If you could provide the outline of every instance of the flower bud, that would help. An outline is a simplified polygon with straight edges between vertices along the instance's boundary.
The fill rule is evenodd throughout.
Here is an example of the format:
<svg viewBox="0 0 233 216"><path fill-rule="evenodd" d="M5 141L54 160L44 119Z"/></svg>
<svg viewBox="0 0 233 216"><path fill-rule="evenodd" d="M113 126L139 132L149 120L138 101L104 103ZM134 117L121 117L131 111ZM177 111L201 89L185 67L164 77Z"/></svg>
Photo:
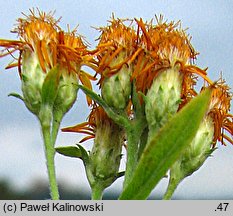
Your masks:
<svg viewBox="0 0 233 216"><path fill-rule="evenodd" d="M142 51L138 54L134 71L132 75L135 79L136 89L144 94L145 112L149 130L148 139L148 143L152 134L156 133L169 119L172 116L188 102L191 98L197 94L194 88L197 79L196 75L201 75L207 82L211 81L206 77L206 71L192 65L192 63L197 54L193 48L188 37L183 29L182 31L179 21L178 23L172 22L168 23L163 21L163 17L161 15L157 20L157 25L153 25L153 23L144 23L142 19L136 20L141 36L138 41L138 45Z"/></svg>
<svg viewBox="0 0 233 216"><path fill-rule="evenodd" d="M39 112L41 105L42 99L41 94L42 88L46 75L47 74L43 72L38 59L35 53L31 52L28 50L29 51L23 53L22 60L22 75L21 73L22 79L22 90L25 104L29 110L33 113L37 115Z"/></svg>
<svg viewBox="0 0 233 216"><path fill-rule="evenodd" d="M129 99L131 92L130 72L129 66L125 65L123 65L119 72L109 77L105 78L102 84L101 90L102 96L105 101L108 105L117 109L125 109L128 104Z"/></svg>
<svg viewBox="0 0 233 216"><path fill-rule="evenodd" d="M19 50L20 52L19 58L17 64L10 64L7 68L18 66L19 72L22 82L22 90L25 104L29 110L33 113L38 116L40 115L41 104L43 103L43 86L45 81L48 77L48 73L56 66L57 60L56 62L57 38L57 32L58 26L56 25L57 21L52 18L51 14L39 13L39 17L35 16L34 11L31 11L31 14L24 19L18 19L18 24L14 32L18 33L20 39L19 41L1 40L0 45L4 47L7 52L2 56L10 54L15 51ZM52 100L50 104L54 104Z"/></svg>
<svg viewBox="0 0 233 216"><path fill-rule="evenodd" d="M89 182L92 189L98 186L102 191L109 186L117 179L118 175L121 157L122 147L124 140L124 131L108 117L103 108L95 105L94 106L89 116L88 121L75 126L62 129L62 131L69 132L74 132L88 134L88 136L82 139L80 143L92 138L94 138L94 144L90 153L88 161L85 164L86 171Z"/></svg>
<svg viewBox="0 0 233 216"><path fill-rule="evenodd" d="M157 77L155 77L153 82L145 97L145 108L146 118L150 129L151 128L159 128L173 115L177 112L181 98L182 82L182 76L179 71L179 67L178 66L171 68L161 72Z"/></svg>
<svg viewBox="0 0 233 216"><path fill-rule="evenodd" d="M117 125L110 119L109 119L104 111L101 107L96 107L92 112L93 117L95 118L96 124L94 144L92 149L90 153L90 161L87 167L87 173L91 173L89 177L90 184L96 184L100 185L101 183L103 189L109 186L116 180L119 169L122 148L124 135L122 129ZM93 177L94 181L90 181Z"/></svg>
<svg viewBox="0 0 233 216"><path fill-rule="evenodd" d="M112 126L107 125L96 130L94 145L92 150L90 154L90 162L89 166L92 174L94 176L95 180L99 181L103 183L105 188L109 186L116 180L119 169L120 162L121 158L121 152L123 141L122 134L122 130L116 125Z"/></svg>
<svg viewBox="0 0 233 216"><path fill-rule="evenodd" d="M125 21L118 19L116 20L113 18L111 25L100 29L102 32L99 43L97 48L98 52L98 63L97 61L98 66L96 71L102 76L99 82L101 89L102 96L108 105L117 109L125 109L128 104L131 92L131 76L133 72L133 68L132 59L135 51L136 45L136 40L137 36L134 30L131 26L126 26Z"/></svg>
<svg viewBox="0 0 233 216"><path fill-rule="evenodd" d="M165 197L166 199L171 197L172 194L177 186L185 177L189 176L199 169L216 148L216 142L219 141L225 144L224 139L233 144L233 140L225 134L223 133L224 129L230 134L233 135L233 120L232 115L227 112L230 110L230 103L232 95L229 91L229 87L223 83L225 82L221 80L213 86L213 90L208 112L200 125L196 135L190 144L185 150L177 161L173 165L170 170L170 179L168 188Z"/></svg>
<svg viewBox="0 0 233 216"><path fill-rule="evenodd" d="M215 149L216 148L211 148L213 140L214 134L214 124L212 118L208 115L203 121L201 124L195 137L188 148L186 148L186 149L180 158L175 163L172 167L170 171L170 178L173 179L177 179L181 180L186 177L190 175L201 167L206 160L211 154Z"/></svg>
<svg viewBox="0 0 233 216"><path fill-rule="evenodd" d="M18 62L10 64L7 68L18 66L20 77L22 81L22 90L25 104L29 110L40 118L41 114L41 109L44 109L44 104L49 105L52 112L55 111L54 115L59 122L63 116L71 107L75 101L77 96L77 87L79 79L87 87L91 88L90 80L92 77L84 72L79 71L84 60L87 65L91 58L86 50L86 46L80 36L76 36L75 30L71 32L65 33L57 26L58 21L53 18L51 13L47 14L39 11L39 16L36 16L33 10L30 15L26 16L26 19L18 18L18 24L14 32L18 33L20 41L4 40L5 39L0 40L0 46L4 47L2 56L8 55L18 50L20 51Z"/></svg>
<svg viewBox="0 0 233 216"><path fill-rule="evenodd" d="M55 113L56 111L62 114L63 115L67 112L68 112L76 100L77 96L78 88L77 86L78 82L78 78L76 74L67 74L67 72L65 71L63 71L60 78L57 95L55 100L54 103L54 109Z"/></svg>
<svg viewBox="0 0 233 216"><path fill-rule="evenodd" d="M57 49L60 54L58 61L60 73L60 77L58 86L58 90L56 98L54 102L54 111L55 111L54 115L58 114L60 117L64 115L71 108L75 101L77 97L78 85L79 79L84 86L85 84L88 88L92 88L91 87L90 79L93 78L88 74L80 70L82 62L83 62L83 58L86 54L86 47L82 40L81 36L76 36L74 31L65 33L61 30L58 34L58 38L59 44L57 45Z"/></svg>

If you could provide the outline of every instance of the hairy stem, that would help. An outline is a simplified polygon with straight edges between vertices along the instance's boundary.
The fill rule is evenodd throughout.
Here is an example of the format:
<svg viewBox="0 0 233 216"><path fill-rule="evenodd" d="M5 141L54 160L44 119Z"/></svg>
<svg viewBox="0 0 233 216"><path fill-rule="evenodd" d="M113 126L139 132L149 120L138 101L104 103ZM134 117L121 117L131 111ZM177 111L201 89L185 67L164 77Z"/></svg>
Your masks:
<svg viewBox="0 0 233 216"><path fill-rule="evenodd" d="M133 125L133 122L131 126L132 127L126 128L127 140L127 160L126 167L124 184L124 188L130 183L130 179L131 180L138 162L138 161L139 141L144 127L137 127L137 125Z"/></svg>
<svg viewBox="0 0 233 216"><path fill-rule="evenodd" d="M165 194L163 198L163 200L169 200L173 197L172 196L174 193L177 187L181 181L181 179L179 178L171 178L169 182L169 184Z"/></svg>
<svg viewBox="0 0 233 216"><path fill-rule="evenodd" d="M54 143L51 142L50 129L50 127L46 127L42 125L42 131L44 143L45 149L46 161L48 173L49 180L50 186L50 191L52 200L59 200L59 196L58 187L56 179L55 168L54 160L55 154Z"/></svg>
<svg viewBox="0 0 233 216"><path fill-rule="evenodd" d="M101 188L99 185L96 185L92 187L92 200L102 200L103 192L102 186Z"/></svg>
<svg viewBox="0 0 233 216"><path fill-rule="evenodd" d="M57 135L59 130L61 121L63 117L63 113L59 112L54 112L53 120L52 124L51 139L52 144L55 145L56 139L57 139Z"/></svg>

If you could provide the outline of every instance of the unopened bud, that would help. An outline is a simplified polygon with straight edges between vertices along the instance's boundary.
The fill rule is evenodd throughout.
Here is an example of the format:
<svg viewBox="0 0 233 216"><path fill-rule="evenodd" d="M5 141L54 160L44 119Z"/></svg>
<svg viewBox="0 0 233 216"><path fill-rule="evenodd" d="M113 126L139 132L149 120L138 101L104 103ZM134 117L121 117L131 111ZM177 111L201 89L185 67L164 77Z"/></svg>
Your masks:
<svg viewBox="0 0 233 216"><path fill-rule="evenodd" d="M74 73L72 73L68 74L67 71L65 71L60 74L62 74L60 79L59 84L57 96L54 103L54 111L58 111L59 112L63 115L67 112L68 112L74 103L77 97L78 88L77 86L78 82L78 78L76 74Z"/></svg>
<svg viewBox="0 0 233 216"><path fill-rule="evenodd" d="M181 98L182 80L182 75L179 71L179 67L173 67L161 72L157 77L155 77L153 82L146 96L145 100L145 108L146 118L150 129L151 128L159 128L173 115L177 112Z"/></svg>
<svg viewBox="0 0 233 216"><path fill-rule="evenodd" d="M97 107L92 112L94 116L95 120L95 135L94 144L89 157L89 162L86 168L87 173L90 184L93 188L96 185L101 185L101 188L104 189L112 184L117 178L118 173L120 164L122 147L124 138L123 130L110 119L109 119L104 111L101 107Z"/></svg>
<svg viewBox="0 0 233 216"><path fill-rule="evenodd" d="M122 67L117 73L109 77L106 77L103 81L101 88L102 96L108 105L117 109L124 109L128 105L129 99L131 92L131 85L130 78L131 70L130 66L129 66L125 64Z"/></svg>
<svg viewBox="0 0 233 216"><path fill-rule="evenodd" d="M30 111L35 114L38 115L41 106L42 98L41 96L42 88L46 75L43 71L41 67L37 56L34 52L30 52L29 50L23 52L22 63L22 75L21 73L22 79L22 90L25 104Z"/></svg>
<svg viewBox="0 0 233 216"><path fill-rule="evenodd" d="M211 148L213 140L214 134L214 126L212 118L208 115L203 121L201 124L195 137L191 143L186 149L179 159L178 159L172 167L170 171L170 178L173 179L179 179L180 181L184 178L190 175L201 167L206 160L211 154L215 149L216 148Z"/></svg>

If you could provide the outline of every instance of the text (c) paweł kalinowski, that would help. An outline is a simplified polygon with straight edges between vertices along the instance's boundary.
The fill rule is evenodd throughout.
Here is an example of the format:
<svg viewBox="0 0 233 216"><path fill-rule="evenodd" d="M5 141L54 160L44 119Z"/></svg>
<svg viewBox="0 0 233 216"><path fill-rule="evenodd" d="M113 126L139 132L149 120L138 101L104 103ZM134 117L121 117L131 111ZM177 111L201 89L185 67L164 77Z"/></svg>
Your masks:
<svg viewBox="0 0 233 216"><path fill-rule="evenodd" d="M30 211L28 212L33 212L52 211L92 211L103 211L103 203L85 204L79 204L61 203L57 202L57 203L36 204L30 204L22 202L20 205L20 211L23 212Z"/></svg>

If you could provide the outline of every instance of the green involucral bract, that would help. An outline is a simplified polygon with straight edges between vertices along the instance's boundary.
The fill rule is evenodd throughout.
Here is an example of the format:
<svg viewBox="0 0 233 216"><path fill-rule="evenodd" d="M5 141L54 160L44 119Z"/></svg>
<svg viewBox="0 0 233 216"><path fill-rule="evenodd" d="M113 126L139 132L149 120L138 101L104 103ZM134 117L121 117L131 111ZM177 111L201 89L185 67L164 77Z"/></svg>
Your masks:
<svg viewBox="0 0 233 216"><path fill-rule="evenodd" d="M179 160L173 165L175 166L179 166L183 176L185 177L192 174L195 171L200 168L207 158L208 157L209 157L213 150L211 147L214 135L214 124L210 116L207 116L202 122L199 128L195 137L192 141L190 145L184 152L181 156ZM177 172L173 172L173 169L171 169L171 173L174 173L173 176L175 176Z"/></svg>
<svg viewBox="0 0 233 216"><path fill-rule="evenodd" d="M154 133L158 129L166 123L168 119L176 113L178 109L181 96L182 80L182 75L179 71L179 67L177 66L165 70L160 73L157 77L155 77L151 87L146 95L145 100L145 108L146 118L148 123L149 129L149 138L150 136L150 132Z"/></svg>
<svg viewBox="0 0 233 216"><path fill-rule="evenodd" d="M42 92L42 88L46 75L46 73L42 71L38 58L35 52L25 52L24 50L23 54L22 69L22 89L24 100L26 106L30 111L36 115L40 114L39 113L42 101L42 97L41 96Z"/></svg>
<svg viewBox="0 0 233 216"><path fill-rule="evenodd" d="M113 107L117 109L124 109L128 104L129 99L131 92L131 83L130 78L132 71L131 66L129 65L124 64L119 71L116 72L116 74L104 78L101 89L102 96L103 98L110 107ZM118 63L122 62L127 57L123 55L125 54L120 54L113 62L110 66L112 67Z"/></svg>
<svg viewBox="0 0 233 216"><path fill-rule="evenodd" d="M123 142L123 135L124 135L123 131L119 126L114 123L109 124L106 122L99 127L98 126L96 131L95 136L94 144L89 156L89 162L86 167L86 170L89 182L92 188L96 187L97 184L103 190L112 184L117 178L121 158L121 154Z"/></svg>
<svg viewBox="0 0 233 216"><path fill-rule="evenodd" d="M64 115L65 113L69 111L69 110L72 106L76 100L77 96L78 88L78 79L77 75L72 73L68 74L68 72L66 71L62 71L61 76L59 82L58 91L57 96L54 102L54 112L60 112Z"/></svg>
<svg viewBox="0 0 233 216"><path fill-rule="evenodd" d="M174 191L180 182L186 177L193 174L193 173L201 167L206 160L212 153L215 149L215 148L211 149L214 133L214 124L211 117L207 116L208 117L205 117L200 126L195 137L179 158L170 169L170 179L168 188L166 193L164 199L170 199Z"/></svg>
<svg viewBox="0 0 233 216"><path fill-rule="evenodd" d="M77 97L78 86L78 76L74 73L68 73L67 69L57 66L46 72L43 71L39 63L38 57L35 52L23 52L22 77L22 88L24 99L25 104L30 111L36 115L41 115L41 108L43 103L50 107L54 113L58 112L61 119L67 111L71 108Z"/></svg>

